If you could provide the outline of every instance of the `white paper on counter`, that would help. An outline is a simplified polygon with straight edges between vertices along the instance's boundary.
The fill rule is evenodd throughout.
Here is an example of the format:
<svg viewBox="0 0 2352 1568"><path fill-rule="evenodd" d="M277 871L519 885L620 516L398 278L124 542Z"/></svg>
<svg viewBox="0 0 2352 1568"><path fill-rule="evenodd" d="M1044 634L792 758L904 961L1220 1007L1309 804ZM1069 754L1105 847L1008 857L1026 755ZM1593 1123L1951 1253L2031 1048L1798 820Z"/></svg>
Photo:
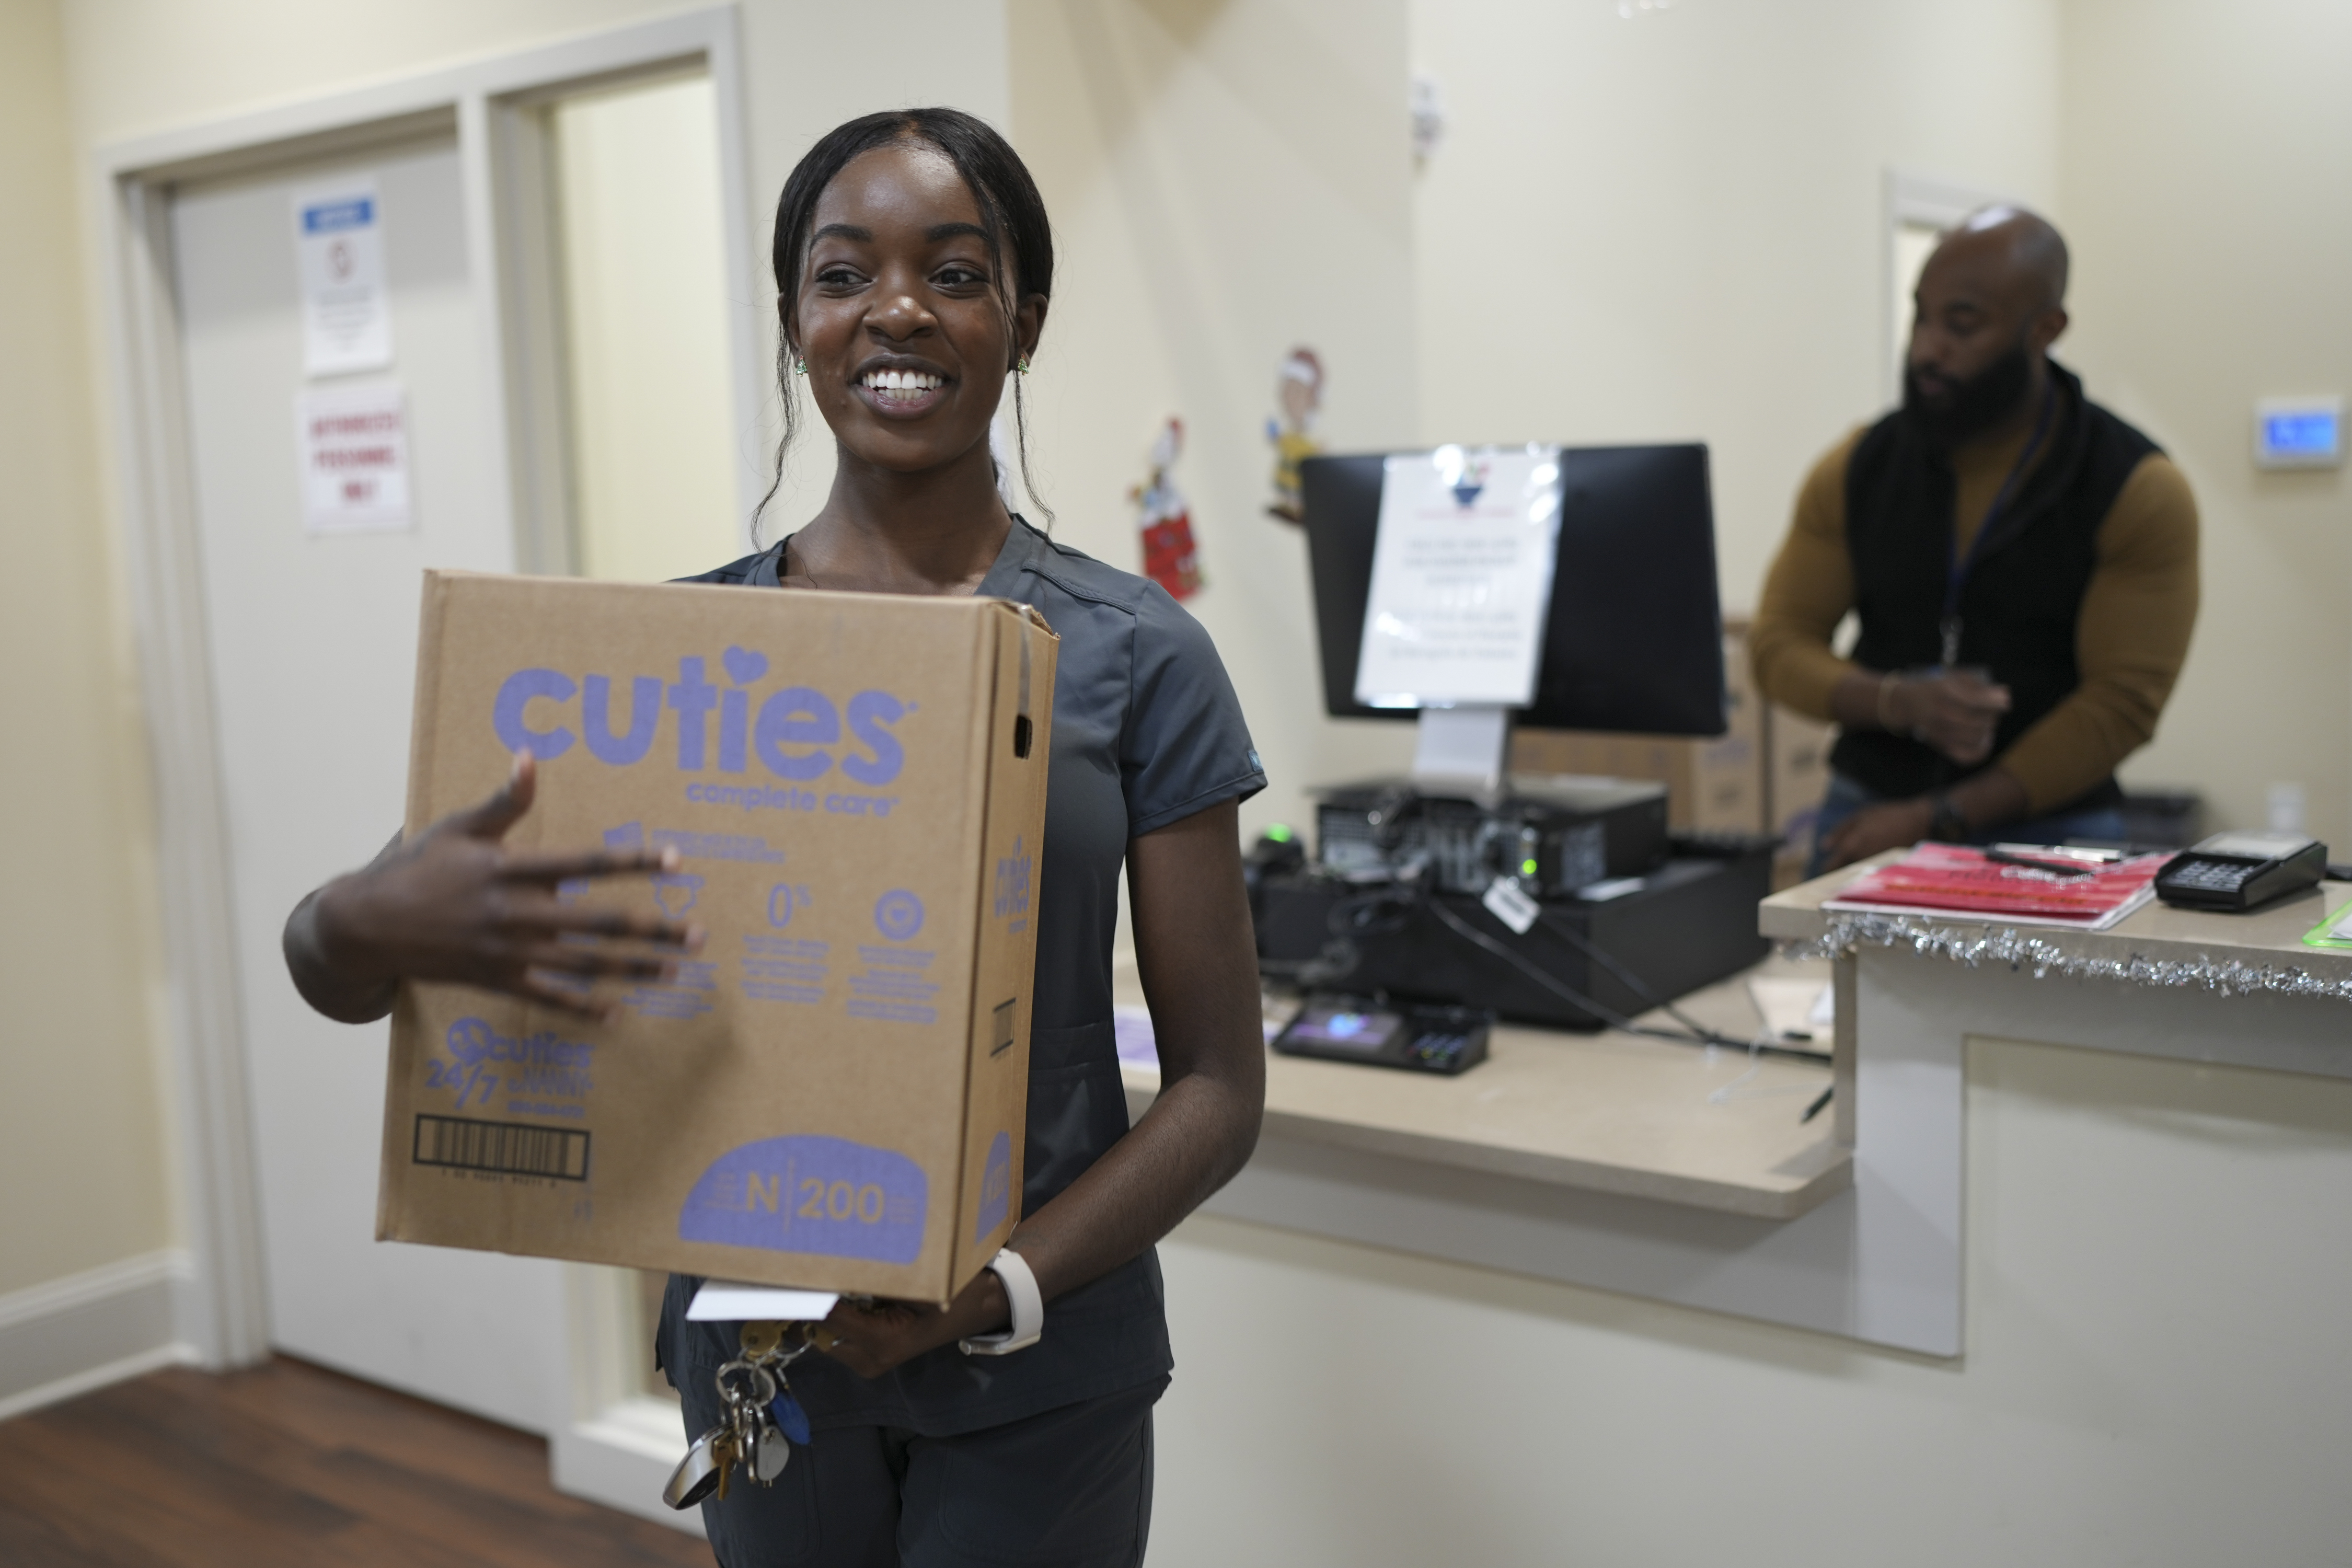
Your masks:
<svg viewBox="0 0 2352 1568"><path fill-rule="evenodd" d="M1801 976L1793 978L1749 976L1746 986L1769 1037L1776 1039L1818 1043L1826 1054L1834 1031L1834 985L1827 980Z"/></svg>

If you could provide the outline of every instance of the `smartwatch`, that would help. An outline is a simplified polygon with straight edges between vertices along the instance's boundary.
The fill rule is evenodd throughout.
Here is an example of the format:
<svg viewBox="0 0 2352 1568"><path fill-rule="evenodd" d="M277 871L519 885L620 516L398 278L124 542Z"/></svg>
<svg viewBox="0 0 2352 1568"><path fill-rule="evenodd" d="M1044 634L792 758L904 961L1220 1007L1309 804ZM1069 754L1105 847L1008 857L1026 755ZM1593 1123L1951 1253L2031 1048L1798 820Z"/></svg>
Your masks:
<svg viewBox="0 0 2352 1568"><path fill-rule="evenodd" d="M1019 1254L1008 1248L1001 1249L986 1267L998 1276L1011 1308L1011 1326L1004 1331L960 1340L960 1348L965 1355L1003 1355L1033 1346L1042 1338L1044 1310L1042 1295L1031 1269Z"/></svg>

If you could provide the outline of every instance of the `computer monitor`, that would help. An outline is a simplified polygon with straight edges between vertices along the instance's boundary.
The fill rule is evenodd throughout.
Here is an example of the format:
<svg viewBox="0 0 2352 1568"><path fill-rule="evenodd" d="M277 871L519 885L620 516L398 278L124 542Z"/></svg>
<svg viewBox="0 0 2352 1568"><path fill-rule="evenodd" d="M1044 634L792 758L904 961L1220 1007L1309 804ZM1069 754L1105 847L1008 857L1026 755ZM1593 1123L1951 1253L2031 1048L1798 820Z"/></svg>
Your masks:
<svg viewBox="0 0 2352 1568"><path fill-rule="evenodd" d="M1706 449L1702 444L1561 449L1562 504L1555 572L1534 702L1517 720L1529 726L1694 736L1719 736L1726 729L1722 640ZM1333 716L1412 720L1412 710L1371 708L1355 700L1356 674L1371 580L1386 453L1314 458L1301 464L1304 522L1309 548L1327 711Z"/></svg>

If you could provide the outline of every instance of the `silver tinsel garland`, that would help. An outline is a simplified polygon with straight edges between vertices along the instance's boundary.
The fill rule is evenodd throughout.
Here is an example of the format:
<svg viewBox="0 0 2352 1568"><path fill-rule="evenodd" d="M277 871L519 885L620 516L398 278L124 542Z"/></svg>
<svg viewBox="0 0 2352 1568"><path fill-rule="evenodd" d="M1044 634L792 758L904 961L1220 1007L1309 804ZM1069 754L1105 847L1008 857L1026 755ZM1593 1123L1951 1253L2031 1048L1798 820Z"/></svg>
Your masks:
<svg viewBox="0 0 2352 1568"><path fill-rule="evenodd" d="M1800 959L1834 959L1863 946L1898 948L1976 967L1993 963L2043 978L2053 974L2074 979L2101 979L2154 987L2197 987L2217 995L2277 994L2352 1001L2352 977L2329 979L2290 965L2213 960L2201 954L2194 961L2152 959L2135 953L2123 959L2092 957L2071 952L2042 936L2008 927L1957 928L1913 917L1847 912L1832 915L1827 931L1818 939L1790 945L1787 955Z"/></svg>

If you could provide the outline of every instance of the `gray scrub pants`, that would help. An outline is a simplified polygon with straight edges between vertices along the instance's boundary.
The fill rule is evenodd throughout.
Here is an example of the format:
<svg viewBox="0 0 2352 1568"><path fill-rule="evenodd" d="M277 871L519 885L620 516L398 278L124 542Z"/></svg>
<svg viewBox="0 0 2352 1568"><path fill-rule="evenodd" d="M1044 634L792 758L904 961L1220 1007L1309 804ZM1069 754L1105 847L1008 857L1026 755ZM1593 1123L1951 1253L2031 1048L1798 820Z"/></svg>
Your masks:
<svg viewBox="0 0 2352 1568"><path fill-rule="evenodd" d="M770 1489L736 1476L724 1504L709 1499L701 1505L708 1535L721 1568L945 1568L951 1565L1053 1564L1060 1568L1133 1568L1143 1561L1152 1500L1152 1407L1168 1382L1164 1377L1144 1385L957 1436L930 1438L899 1427L854 1426L818 1431ZM708 1378L682 1376L687 1432L696 1436L719 1421L720 1403Z"/></svg>

